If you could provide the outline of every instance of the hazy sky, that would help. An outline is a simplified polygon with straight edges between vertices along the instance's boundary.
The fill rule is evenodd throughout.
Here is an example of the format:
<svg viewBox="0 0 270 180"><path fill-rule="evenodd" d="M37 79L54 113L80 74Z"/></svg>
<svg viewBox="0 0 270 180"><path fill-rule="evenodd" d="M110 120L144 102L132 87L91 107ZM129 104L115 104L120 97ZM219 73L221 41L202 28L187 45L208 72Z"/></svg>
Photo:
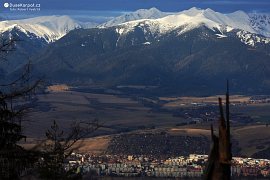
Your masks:
<svg viewBox="0 0 270 180"><path fill-rule="evenodd" d="M90 16L94 19L104 20L120 14L127 11L133 11L142 8L147 8L156 7L162 11L173 12L179 11L193 7L206 8L210 8L216 11L225 13L232 12L238 10L242 10L248 12L270 12L270 0L1 0L1 6L0 10L2 14L2 17L5 16L10 18L18 16L33 16L44 15L59 14L57 15L66 14L71 14L84 17ZM40 11L34 12L11 12L8 8L4 8L3 3L40 3L41 8Z"/></svg>

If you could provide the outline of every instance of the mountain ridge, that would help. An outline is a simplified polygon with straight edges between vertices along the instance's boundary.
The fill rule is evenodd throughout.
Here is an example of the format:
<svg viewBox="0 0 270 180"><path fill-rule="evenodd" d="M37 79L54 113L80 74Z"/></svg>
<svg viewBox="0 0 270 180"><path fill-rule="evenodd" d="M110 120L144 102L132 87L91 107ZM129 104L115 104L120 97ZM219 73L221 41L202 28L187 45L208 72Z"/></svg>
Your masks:
<svg viewBox="0 0 270 180"><path fill-rule="evenodd" d="M19 30L27 35L32 34L33 34L38 37L45 40L48 43L53 42L59 39L65 35L70 31L77 28L87 28L94 27L98 24L92 23L94 24L84 23L83 23L76 21L68 16L64 15L65 16L42 16L26 19L16 20L4 21L0 21L0 33L3 33L7 31L10 31L15 28L19 29Z"/></svg>
<svg viewBox="0 0 270 180"><path fill-rule="evenodd" d="M126 13L120 16L116 17L111 20L110 20L107 22L103 23L97 27L99 27L102 28L114 26L127 22L142 19L157 19L165 16L169 14L168 13L162 12L156 8L154 6L153 8L147 9L140 9L133 12Z"/></svg>
<svg viewBox="0 0 270 180"><path fill-rule="evenodd" d="M126 22L118 25L121 26L126 30L122 30L122 32L127 32L131 31L134 27L142 24L153 25L152 31L157 31L157 33L166 33L170 31L174 30L182 26L186 26L186 31L187 31L203 24L207 26L211 29L218 29L221 33L230 31L234 29L238 29L242 31L248 32L265 36L269 38L268 34L270 32L268 28L265 28L265 32L260 31L251 24L249 15L241 11L237 11L233 13L228 14L224 14L216 12L211 9L202 9L192 8L187 10L160 18L156 19L144 19ZM270 27L270 20L269 25Z"/></svg>

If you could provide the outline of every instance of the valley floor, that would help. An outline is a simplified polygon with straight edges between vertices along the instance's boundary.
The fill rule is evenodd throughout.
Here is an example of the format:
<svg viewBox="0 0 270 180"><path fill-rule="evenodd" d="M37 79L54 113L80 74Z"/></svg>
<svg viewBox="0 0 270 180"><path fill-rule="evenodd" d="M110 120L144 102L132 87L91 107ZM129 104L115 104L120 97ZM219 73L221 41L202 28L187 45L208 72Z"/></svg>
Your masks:
<svg viewBox="0 0 270 180"><path fill-rule="evenodd" d="M111 94L107 93L71 91L65 85L64 89L58 89L55 91L51 91L44 95L38 95L35 104L35 108L26 116L27 122L24 126L24 131L28 138L27 142L23 142L24 146L29 148L36 144L37 140L44 139L46 129L50 128L53 120L57 121L61 128L67 131L71 123L75 121L90 121L97 118L104 126L94 133L91 137L87 138L80 142L79 151L97 154L106 152L108 147L113 147L112 143L119 136L130 134L154 134L164 132L174 137L191 137L192 139L201 138L205 138L206 146L202 151L207 152L210 145L210 123L217 127L218 113L218 109L215 101L217 96L200 98L190 97L175 98L165 97L160 97L156 98L150 97L137 97L133 95L121 94ZM265 153L270 146L270 129L266 125L270 119L270 112L268 111L270 104L266 103L252 104L247 103L250 97L240 96L232 96L231 104L235 104L232 107L232 133L233 143L236 155L249 156L256 154L258 156L270 156ZM190 146L195 145L191 143Z"/></svg>

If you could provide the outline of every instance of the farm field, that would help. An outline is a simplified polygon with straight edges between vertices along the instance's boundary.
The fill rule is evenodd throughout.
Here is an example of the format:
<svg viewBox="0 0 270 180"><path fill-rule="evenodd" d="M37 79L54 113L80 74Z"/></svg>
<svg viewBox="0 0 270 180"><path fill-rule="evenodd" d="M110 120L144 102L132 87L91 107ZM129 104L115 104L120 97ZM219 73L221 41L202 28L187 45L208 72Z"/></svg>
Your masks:
<svg viewBox="0 0 270 180"><path fill-rule="evenodd" d="M71 91L63 91L59 92L54 92L43 95L39 95L35 104L35 106L26 117L27 122L25 126L25 132L28 132L27 136L34 137L44 137L46 128L47 130L54 120L66 131L74 121L91 121L97 118L104 127L99 130L98 134L109 134L138 129L172 126L184 120L180 118L171 116L173 114L162 112L153 112L150 107L146 107L142 104L130 98L117 96L115 95L101 94L87 93Z"/></svg>
<svg viewBox="0 0 270 180"><path fill-rule="evenodd" d="M71 125L74 121L91 121L97 118L103 127L87 138L77 143L79 152L90 152L95 154L99 154L107 150L108 145L115 135L126 133L134 133L157 132L163 131L175 136L206 137L210 140L210 123L217 127L218 121L179 126L176 125L186 121L184 118L175 116L169 111L156 111L152 107L146 106L140 101L128 96L98 93L93 93L70 91L66 87L62 90L57 87L57 91L52 91L44 95L38 95L34 107L26 117L27 122L24 129L29 140L23 145L29 148L34 146L39 139L44 139L46 130L50 127L54 119L66 133ZM262 123L254 123L243 125L236 125L232 124L232 138L236 140L240 149L241 155L250 156L259 151L265 150L270 147L270 127L266 127L266 123L269 122L270 117L269 104L250 104L243 106L232 106L231 111L245 116L250 116ZM187 103L200 102L209 102L214 103L217 96L202 98L184 98L179 101ZM244 102L248 101L248 97L237 96L233 96L231 102ZM167 98L161 97L162 101L178 101L180 98ZM176 109L178 106L174 106Z"/></svg>

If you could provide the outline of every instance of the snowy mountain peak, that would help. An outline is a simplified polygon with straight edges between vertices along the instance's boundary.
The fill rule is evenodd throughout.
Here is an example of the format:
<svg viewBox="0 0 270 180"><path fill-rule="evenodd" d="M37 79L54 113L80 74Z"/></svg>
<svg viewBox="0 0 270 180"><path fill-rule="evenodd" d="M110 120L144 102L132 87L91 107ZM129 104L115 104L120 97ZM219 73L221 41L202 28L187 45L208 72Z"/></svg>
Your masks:
<svg viewBox="0 0 270 180"><path fill-rule="evenodd" d="M232 13L229 14L232 16L236 16L244 18L248 18L249 17L248 14L241 10L237 10L239 11L236 11Z"/></svg>
<svg viewBox="0 0 270 180"><path fill-rule="evenodd" d="M124 14L118 17L114 18L111 20L99 26L100 27L104 28L105 27L110 27L114 26L127 22L136 20L147 19L156 19L161 18L169 14L162 12L156 8L154 6L153 8L147 9L140 9L134 12Z"/></svg>
<svg viewBox="0 0 270 180"><path fill-rule="evenodd" d="M140 9L134 12L137 13L143 13L156 14L154 13L158 14L162 13L160 10L154 7L153 7L149 9Z"/></svg>
<svg viewBox="0 0 270 180"><path fill-rule="evenodd" d="M196 7L193 7L187 10L182 11L176 14L184 14L188 16L196 16L206 14L211 14L212 12L212 14L216 13L216 12L209 8L205 9L201 9Z"/></svg>
<svg viewBox="0 0 270 180"><path fill-rule="evenodd" d="M199 14L200 13L202 13L202 9L195 7L194 7L190 8L190 9L179 12L178 14L184 14L190 16L195 16Z"/></svg>
<svg viewBox="0 0 270 180"><path fill-rule="evenodd" d="M42 16L38 17L18 20L2 21L0 23L0 33L3 33L7 31L12 31L16 26L17 28L16 29L21 31L29 36L34 34L36 37L44 39L47 43L52 42L62 37L71 30L78 28L87 28L92 26L96 26L96 24L88 24L87 27L82 23L78 22L74 20L68 16Z"/></svg>

